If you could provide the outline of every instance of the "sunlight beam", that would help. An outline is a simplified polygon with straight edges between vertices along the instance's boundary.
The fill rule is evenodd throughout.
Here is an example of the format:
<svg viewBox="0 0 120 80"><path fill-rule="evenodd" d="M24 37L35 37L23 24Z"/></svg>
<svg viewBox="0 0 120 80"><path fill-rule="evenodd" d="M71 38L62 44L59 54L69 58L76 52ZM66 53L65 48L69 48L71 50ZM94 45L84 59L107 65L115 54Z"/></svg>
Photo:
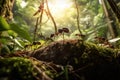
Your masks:
<svg viewBox="0 0 120 80"><path fill-rule="evenodd" d="M59 14L65 12L65 10L71 7L73 3L71 2L73 1L67 0L51 0L53 1L49 1L48 4L53 15L54 14Z"/></svg>

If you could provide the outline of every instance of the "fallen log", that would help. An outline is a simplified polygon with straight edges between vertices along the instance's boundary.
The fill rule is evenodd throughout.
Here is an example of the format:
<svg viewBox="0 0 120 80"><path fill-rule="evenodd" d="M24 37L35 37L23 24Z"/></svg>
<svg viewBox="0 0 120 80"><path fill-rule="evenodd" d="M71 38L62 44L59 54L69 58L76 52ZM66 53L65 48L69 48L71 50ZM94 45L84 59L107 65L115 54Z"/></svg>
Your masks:
<svg viewBox="0 0 120 80"><path fill-rule="evenodd" d="M49 45L36 50L32 52L26 52L12 55L12 56L9 57L11 58L14 56L16 56L16 60L18 57L22 58L24 57L30 60L30 64L32 64L32 68L35 69L29 73L36 73L40 75L30 75L34 78L36 78L33 80L120 80L120 75L119 77L120 71L120 63L119 50L112 49L103 47L90 43L79 40L63 40L65 41L60 41L54 42L50 44ZM14 63L7 65L8 64L4 63L6 60L7 59L9 63L12 63L8 60L10 59L5 58L5 59L1 57L0 60L0 76L3 75L2 68L5 72L8 68L10 70L15 68L12 64L19 63L20 61L22 59L19 59L19 61L13 60ZM26 67L26 69L20 69L24 72L24 70L28 71L28 68L31 66ZM22 76L20 76L17 80L21 79ZM4 64L2 63L7 64L1 66L1 63ZM23 65L24 64L19 64L19 66ZM7 67L7 69L6 68L6 65L10 67ZM17 73L22 74L18 72L20 71L17 71ZM16 69L19 70L19 67ZM23 59L23 63L25 62ZM23 76L27 76L26 74ZM12 72L11 70L10 75ZM28 80L32 80L32 77L31 79ZM27 80L29 79L24 79ZM1 60L2 58L2 62ZM4 68L5 66L5 70ZM6 72L5 74L7 74Z"/></svg>

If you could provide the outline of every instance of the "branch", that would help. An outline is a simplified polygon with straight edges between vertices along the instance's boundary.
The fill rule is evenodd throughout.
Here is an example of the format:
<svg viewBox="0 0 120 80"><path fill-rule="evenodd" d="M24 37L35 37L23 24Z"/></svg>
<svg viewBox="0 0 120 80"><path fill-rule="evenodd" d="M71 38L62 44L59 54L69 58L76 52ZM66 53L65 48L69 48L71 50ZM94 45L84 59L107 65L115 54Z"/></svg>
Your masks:
<svg viewBox="0 0 120 80"><path fill-rule="evenodd" d="M55 35L57 32L57 26L53 16L52 15L49 8L48 4L48 0L46 0L46 4L48 12L49 15L54 25L55 29Z"/></svg>

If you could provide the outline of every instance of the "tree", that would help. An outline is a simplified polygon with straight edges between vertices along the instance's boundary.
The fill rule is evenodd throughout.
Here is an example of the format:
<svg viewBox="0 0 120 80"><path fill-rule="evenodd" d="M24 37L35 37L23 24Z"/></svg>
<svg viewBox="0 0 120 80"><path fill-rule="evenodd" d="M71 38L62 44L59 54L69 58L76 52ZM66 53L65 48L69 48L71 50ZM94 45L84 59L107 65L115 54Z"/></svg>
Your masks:
<svg viewBox="0 0 120 80"><path fill-rule="evenodd" d="M117 27L117 22L116 18L117 17L118 21L119 19L119 15L120 17L119 10L116 3L112 0L104 1L106 0L101 0L101 3L102 1L104 11L107 18L107 21L110 33L113 39L114 38L118 36ZM116 17L114 16L116 15ZM109 5L108 6L108 4L109 4Z"/></svg>
<svg viewBox="0 0 120 80"><path fill-rule="evenodd" d="M12 7L13 9L14 0L1 0L0 3L0 16L1 16L7 19L8 20L12 19L13 18Z"/></svg>

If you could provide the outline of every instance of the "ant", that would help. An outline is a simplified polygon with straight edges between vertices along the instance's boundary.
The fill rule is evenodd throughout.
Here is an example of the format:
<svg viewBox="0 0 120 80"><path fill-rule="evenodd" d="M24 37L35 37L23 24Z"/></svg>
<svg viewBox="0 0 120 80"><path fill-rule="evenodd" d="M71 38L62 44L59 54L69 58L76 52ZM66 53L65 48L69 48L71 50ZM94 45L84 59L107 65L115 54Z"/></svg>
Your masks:
<svg viewBox="0 0 120 80"><path fill-rule="evenodd" d="M50 38L54 38L52 37L56 38L54 37L60 35L58 34L63 34L63 41L64 39L64 33L69 33L70 32L68 28L61 28L63 29L58 29L58 33L52 34L51 33Z"/></svg>
<svg viewBox="0 0 120 80"><path fill-rule="evenodd" d="M109 40L103 37L95 37L95 39L97 42L97 43L101 44L101 45L106 47L109 48L114 48L114 46L108 41Z"/></svg>

